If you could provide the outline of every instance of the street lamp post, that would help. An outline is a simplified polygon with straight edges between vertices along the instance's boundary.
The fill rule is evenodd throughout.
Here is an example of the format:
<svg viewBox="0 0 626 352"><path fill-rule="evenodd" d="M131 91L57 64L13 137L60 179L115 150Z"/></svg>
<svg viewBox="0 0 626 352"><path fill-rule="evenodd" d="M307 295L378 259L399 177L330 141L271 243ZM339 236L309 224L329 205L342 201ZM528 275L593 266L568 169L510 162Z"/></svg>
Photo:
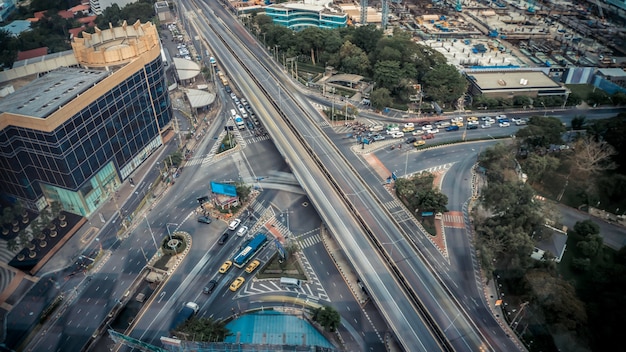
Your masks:
<svg viewBox="0 0 626 352"><path fill-rule="evenodd" d="M153 240L155 247L158 253L158 246L157 244L153 233L149 222L146 215L144 215L144 219L145 219L148 226L149 231Z"/></svg>
<svg viewBox="0 0 626 352"><path fill-rule="evenodd" d="M548 116L547 115L547 107L546 107L544 102L542 101L541 103L544 109L544 117Z"/></svg>
<svg viewBox="0 0 626 352"><path fill-rule="evenodd" d="M166 223L166 228L168 232L169 241L170 240L172 240L171 233L169 227L169 225L179 226L179 224L173 223Z"/></svg>

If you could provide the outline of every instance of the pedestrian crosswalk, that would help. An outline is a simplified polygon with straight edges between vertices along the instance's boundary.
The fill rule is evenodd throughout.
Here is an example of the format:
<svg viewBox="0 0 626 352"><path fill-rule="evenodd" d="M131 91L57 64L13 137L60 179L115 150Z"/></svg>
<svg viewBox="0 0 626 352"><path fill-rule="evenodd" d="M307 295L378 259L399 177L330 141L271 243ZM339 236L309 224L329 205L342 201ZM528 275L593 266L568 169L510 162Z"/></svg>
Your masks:
<svg viewBox="0 0 626 352"><path fill-rule="evenodd" d="M268 140L270 139L269 135L264 135L260 136L252 136L245 138L245 139L248 145L249 144L260 142L263 141Z"/></svg>
<svg viewBox="0 0 626 352"><path fill-rule="evenodd" d="M312 235L306 236L307 237L303 236L298 237L297 241L301 249L307 248L312 246L321 242L321 237L319 233L317 233Z"/></svg>
<svg viewBox="0 0 626 352"><path fill-rule="evenodd" d="M383 206L389 210L393 210L398 208L402 208L404 205L397 199L396 199L383 203Z"/></svg>
<svg viewBox="0 0 626 352"><path fill-rule="evenodd" d="M410 178L416 175L423 173L432 173L443 172L449 169L455 163L447 163L445 164L439 165L425 169L405 175L401 176L404 178Z"/></svg>
<svg viewBox="0 0 626 352"><path fill-rule="evenodd" d="M459 228L463 228L464 226L464 220L463 213L458 211L450 211L452 212L447 212L443 214L443 218L444 226L449 227Z"/></svg>

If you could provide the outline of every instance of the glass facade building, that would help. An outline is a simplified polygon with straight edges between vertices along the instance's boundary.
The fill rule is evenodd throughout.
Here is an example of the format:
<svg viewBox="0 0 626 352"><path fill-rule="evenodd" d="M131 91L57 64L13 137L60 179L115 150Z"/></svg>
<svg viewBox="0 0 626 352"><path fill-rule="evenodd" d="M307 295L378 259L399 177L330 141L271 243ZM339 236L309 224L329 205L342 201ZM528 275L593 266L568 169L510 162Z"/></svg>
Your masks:
<svg viewBox="0 0 626 352"><path fill-rule="evenodd" d="M346 27L348 18L346 13L342 13L338 9L330 7L330 3L326 6L302 4L295 4L286 3L282 4L278 4L265 7L265 12L273 21L273 23L284 26L297 31L309 27L316 27L324 29L330 29Z"/></svg>
<svg viewBox="0 0 626 352"><path fill-rule="evenodd" d="M92 214L135 169L155 150L162 145L161 132L171 121L172 111L159 44L155 50L147 50L128 62L105 69L83 68L58 68L40 77L0 101L0 185L4 197L21 200L30 207L42 209L49 201L59 201L67 211L86 216Z"/></svg>

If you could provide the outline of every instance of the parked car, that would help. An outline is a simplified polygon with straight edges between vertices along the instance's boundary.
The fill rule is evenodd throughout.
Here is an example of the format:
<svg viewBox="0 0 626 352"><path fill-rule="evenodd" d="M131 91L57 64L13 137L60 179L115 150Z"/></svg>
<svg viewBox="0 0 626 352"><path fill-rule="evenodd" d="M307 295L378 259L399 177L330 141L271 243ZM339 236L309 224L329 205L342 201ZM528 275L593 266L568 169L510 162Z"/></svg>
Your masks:
<svg viewBox="0 0 626 352"><path fill-rule="evenodd" d="M449 126L444 129L449 132L452 131L458 131L459 129L459 127L455 125L451 125L453 126Z"/></svg>
<svg viewBox="0 0 626 352"><path fill-rule="evenodd" d="M227 272L230 268L232 265L232 261L228 260L223 263L219 270L219 273L223 274Z"/></svg>
<svg viewBox="0 0 626 352"><path fill-rule="evenodd" d="M229 230L234 230L240 225L241 221L241 220L237 218L231 221L228 227Z"/></svg>
<svg viewBox="0 0 626 352"><path fill-rule="evenodd" d="M514 123L518 126L522 125L526 125L527 123L527 121L523 119L521 119L517 121Z"/></svg>
<svg viewBox="0 0 626 352"><path fill-rule="evenodd" d="M436 122L436 126L439 128L445 128L450 126L451 125L450 122L446 121L442 121L437 123Z"/></svg>
<svg viewBox="0 0 626 352"><path fill-rule="evenodd" d="M435 135L431 133L426 133L428 134L424 134L421 138L423 139L421 140L434 139L435 137Z"/></svg>
<svg viewBox="0 0 626 352"><path fill-rule="evenodd" d="M510 127L510 123L508 122L500 122L499 125L499 127Z"/></svg>
<svg viewBox="0 0 626 352"><path fill-rule="evenodd" d="M486 121L492 120L493 119L489 116L485 116L481 117L481 120L485 122Z"/></svg>
<svg viewBox="0 0 626 352"><path fill-rule="evenodd" d="M433 126L429 124L422 126L422 130L424 130L424 131L433 129Z"/></svg>
<svg viewBox="0 0 626 352"><path fill-rule="evenodd" d="M426 131L425 133L433 134L438 133L439 133L439 129L437 128L433 128L431 129Z"/></svg>
<svg viewBox="0 0 626 352"><path fill-rule="evenodd" d="M248 227L246 226L242 226L236 231L237 236L242 237L247 233L248 229Z"/></svg>
<svg viewBox="0 0 626 352"><path fill-rule="evenodd" d="M392 138L402 138L404 137L404 133L399 131L395 131L397 132L393 132L391 135Z"/></svg>
<svg viewBox="0 0 626 352"><path fill-rule="evenodd" d="M413 143L414 147L420 147L425 145L427 143L423 140L418 140L420 141L416 141Z"/></svg>
<svg viewBox="0 0 626 352"><path fill-rule="evenodd" d="M199 217L198 217L197 221L201 223L207 224L211 224L212 220L209 217L205 216L201 216Z"/></svg>
<svg viewBox="0 0 626 352"><path fill-rule="evenodd" d="M493 125L492 124L488 123L486 123L482 125L481 124L481 128L489 128Z"/></svg>
<svg viewBox="0 0 626 352"><path fill-rule="evenodd" d="M208 284L204 287L203 292L205 294L211 294L217 285L217 281L215 279L211 279Z"/></svg>
<svg viewBox="0 0 626 352"><path fill-rule="evenodd" d="M409 137L411 138L406 138L408 139L404 142L407 144L410 144L415 142L418 139L415 137Z"/></svg>
<svg viewBox="0 0 626 352"><path fill-rule="evenodd" d="M404 128L413 127L414 127L414 123L409 123L411 122L407 123L404 124Z"/></svg>
<svg viewBox="0 0 626 352"><path fill-rule="evenodd" d="M412 135L415 136L423 135L424 134L424 130L416 130L412 132Z"/></svg>
<svg viewBox="0 0 626 352"><path fill-rule="evenodd" d="M470 121L466 124L469 126L473 125L477 125L480 123L477 121Z"/></svg>
<svg viewBox="0 0 626 352"><path fill-rule="evenodd" d="M467 128L469 130L477 129L478 128L478 124L474 124L472 125L468 125Z"/></svg>
<svg viewBox="0 0 626 352"><path fill-rule="evenodd" d="M402 132L406 133L414 131L414 127L404 127L402 130Z"/></svg>
<svg viewBox="0 0 626 352"><path fill-rule="evenodd" d="M478 118L475 116L469 116L471 117L467 117L467 121L469 122L470 121L478 121Z"/></svg>

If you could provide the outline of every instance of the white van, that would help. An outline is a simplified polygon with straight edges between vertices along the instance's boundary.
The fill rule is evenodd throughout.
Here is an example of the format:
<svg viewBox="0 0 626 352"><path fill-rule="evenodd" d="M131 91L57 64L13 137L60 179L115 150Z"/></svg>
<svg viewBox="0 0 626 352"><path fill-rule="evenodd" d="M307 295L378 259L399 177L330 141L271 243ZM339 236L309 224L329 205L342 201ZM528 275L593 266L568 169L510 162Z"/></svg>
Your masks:
<svg viewBox="0 0 626 352"><path fill-rule="evenodd" d="M230 113L232 118L235 118L237 114L236 110L234 109L230 109Z"/></svg>
<svg viewBox="0 0 626 352"><path fill-rule="evenodd" d="M371 131L369 132L379 132L384 130L384 126L382 125L374 125L372 126L371 126L369 130Z"/></svg>
<svg viewBox="0 0 626 352"><path fill-rule="evenodd" d="M399 131L395 131L397 132L393 132L391 136L393 138L402 138L404 137L404 133Z"/></svg>
<svg viewBox="0 0 626 352"><path fill-rule="evenodd" d="M386 132L388 135L392 135L396 132L400 132L399 127L390 127L392 128L388 128Z"/></svg>

